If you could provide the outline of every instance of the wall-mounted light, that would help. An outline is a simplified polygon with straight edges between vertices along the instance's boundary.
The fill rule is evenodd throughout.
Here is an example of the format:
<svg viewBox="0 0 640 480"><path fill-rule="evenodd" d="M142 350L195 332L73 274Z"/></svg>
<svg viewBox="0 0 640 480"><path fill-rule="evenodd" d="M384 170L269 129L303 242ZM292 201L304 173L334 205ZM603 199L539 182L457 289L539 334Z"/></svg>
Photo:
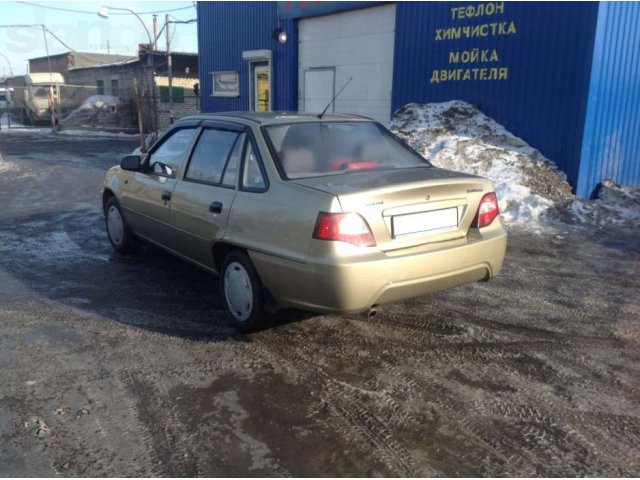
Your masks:
<svg viewBox="0 0 640 480"><path fill-rule="evenodd" d="M282 44L284 44L288 41L288 37L287 33L280 28L278 27L273 31L272 36L273 40L277 41Z"/></svg>

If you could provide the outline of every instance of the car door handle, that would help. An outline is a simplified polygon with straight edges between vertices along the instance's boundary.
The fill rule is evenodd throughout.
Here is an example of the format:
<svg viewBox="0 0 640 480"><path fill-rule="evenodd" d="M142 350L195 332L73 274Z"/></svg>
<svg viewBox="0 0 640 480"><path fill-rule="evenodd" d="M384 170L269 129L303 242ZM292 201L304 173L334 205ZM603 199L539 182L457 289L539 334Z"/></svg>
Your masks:
<svg viewBox="0 0 640 480"><path fill-rule="evenodd" d="M161 199L165 201L170 201L171 199L172 194L171 191L167 190L162 192Z"/></svg>
<svg viewBox="0 0 640 480"><path fill-rule="evenodd" d="M209 211L213 213L221 213L222 211L223 205L221 202L215 201L211 203L209 207Z"/></svg>

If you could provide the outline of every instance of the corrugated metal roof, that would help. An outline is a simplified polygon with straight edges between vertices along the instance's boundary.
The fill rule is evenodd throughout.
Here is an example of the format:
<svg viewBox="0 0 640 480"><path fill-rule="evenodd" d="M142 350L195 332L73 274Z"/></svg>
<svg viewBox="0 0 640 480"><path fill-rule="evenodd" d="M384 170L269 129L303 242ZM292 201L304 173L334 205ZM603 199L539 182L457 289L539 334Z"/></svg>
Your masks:
<svg viewBox="0 0 640 480"><path fill-rule="evenodd" d="M138 57L115 54L106 54L90 52L80 52L71 51L48 56L32 58L28 62L53 59L67 56L69 65L79 68L82 67L91 66L114 63L137 59Z"/></svg>

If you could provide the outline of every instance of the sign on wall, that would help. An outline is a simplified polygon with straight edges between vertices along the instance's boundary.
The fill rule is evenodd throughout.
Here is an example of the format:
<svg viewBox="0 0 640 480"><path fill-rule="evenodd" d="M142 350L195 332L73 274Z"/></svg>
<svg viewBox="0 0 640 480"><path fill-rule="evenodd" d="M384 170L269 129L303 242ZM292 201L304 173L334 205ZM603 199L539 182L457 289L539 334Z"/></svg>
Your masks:
<svg viewBox="0 0 640 480"><path fill-rule="evenodd" d="M212 72L213 83L212 81L213 89L212 96L216 96L235 97L239 96L239 72L227 71L225 72Z"/></svg>
<svg viewBox="0 0 640 480"><path fill-rule="evenodd" d="M297 1L287 0L278 2L278 15L281 20L310 17L330 14L350 10L382 5L391 2L369 1L324 1L320 0L310 1Z"/></svg>
<svg viewBox="0 0 640 480"><path fill-rule="evenodd" d="M508 80L508 68L502 60L500 51L494 44L490 46L470 45L460 48L454 43L448 42L465 39L470 41L488 39L498 37L507 38L517 34L518 29L515 22L505 14L505 1L462 5L455 3L449 7L450 15L446 24L438 25L433 32L435 42L441 42L445 45L451 45L447 49L447 63L435 66L431 69L429 83L434 84L455 81L484 80Z"/></svg>

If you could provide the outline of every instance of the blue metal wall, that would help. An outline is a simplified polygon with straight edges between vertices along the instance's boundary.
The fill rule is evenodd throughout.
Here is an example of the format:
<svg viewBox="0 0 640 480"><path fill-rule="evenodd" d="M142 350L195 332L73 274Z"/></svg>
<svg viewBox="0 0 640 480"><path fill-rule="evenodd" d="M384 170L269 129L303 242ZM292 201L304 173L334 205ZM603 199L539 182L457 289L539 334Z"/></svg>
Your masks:
<svg viewBox="0 0 640 480"><path fill-rule="evenodd" d="M578 175L598 7L598 3L568 2L507 2L497 14L486 3L428 2L397 2L396 31L392 103L393 110L409 102L436 102L458 99L468 101L540 150L566 173L572 185L576 185ZM508 69L506 79L462 80L455 79L457 68L462 70L486 68L484 78L491 77L492 69ZM431 82L433 71L447 70L447 81ZM436 39L457 34L457 27L461 27L460 39ZM478 58L473 62L473 49L478 49ZM453 9L465 7L463 15ZM467 31L471 36L465 36L464 27L470 27ZM481 75L479 70L471 75ZM481 9L483 14L474 16ZM455 63L456 51L459 58Z"/></svg>
<svg viewBox="0 0 640 480"><path fill-rule="evenodd" d="M396 27L392 103L393 110L409 102L437 102L460 98L472 103L553 160L566 174L580 196L590 196L601 179L610 178L625 185L640 186L640 4L636 2L427 2L398 2L396 8ZM272 106L274 110L297 110L298 69L296 17L319 14L318 5L269 2L198 2L200 65L202 109L207 112L249 109L248 63L242 59L242 51L269 49L273 52ZM240 97L213 97L211 72L229 70L240 72ZM289 41L283 45L272 39L272 32L278 26L289 34ZM346 6L325 2L321 12L339 10Z"/></svg>
<svg viewBox="0 0 640 480"><path fill-rule="evenodd" d="M249 65L242 57L242 51L269 49L273 54L272 104L273 110L297 110L297 28L295 20L279 20L276 2L230 2L198 2L198 33L202 111L207 112L245 110L249 110ZM212 97L212 71L238 71L240 78L240 97ZM284 45L272 39L273 30L279 27L287 32L289 39Z"/></svg>
<svg viewBox="0 0 640 480"><path fill-rule="evenodd" d="M602 2L599 10L590 87L588 97L589 101L583 139L581 165L577 187L577 194L587 197L593 194L597 185L602 179L611 178L620 183L631 186L640 186L640 4L636 2Z"/></svg>

